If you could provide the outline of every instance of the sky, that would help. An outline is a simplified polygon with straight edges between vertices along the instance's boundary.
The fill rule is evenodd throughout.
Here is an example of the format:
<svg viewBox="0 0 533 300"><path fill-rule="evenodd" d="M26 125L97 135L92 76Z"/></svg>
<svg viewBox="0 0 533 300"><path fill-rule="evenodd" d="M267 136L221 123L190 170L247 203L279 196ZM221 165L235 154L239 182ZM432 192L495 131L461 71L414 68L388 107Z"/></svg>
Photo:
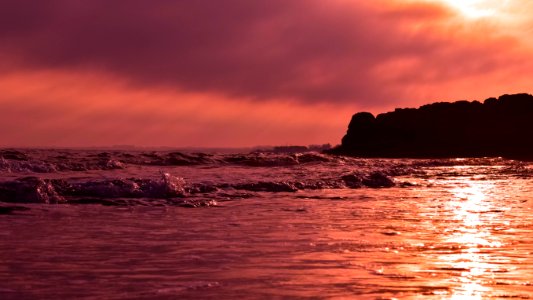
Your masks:
<svg viewBox="0 0 533 300"><path fill-rule="evenodd" d="M533 72L533 0L238 0L90 0L2 0L0 4L0 146L43 147L88 147L121 145L187 147L242 147L260 145L279 145L338 144L346 131L351 115L359 111L386 112L398 107L415 107L436 101L479 100L508 93L532 92Z"/></svg>

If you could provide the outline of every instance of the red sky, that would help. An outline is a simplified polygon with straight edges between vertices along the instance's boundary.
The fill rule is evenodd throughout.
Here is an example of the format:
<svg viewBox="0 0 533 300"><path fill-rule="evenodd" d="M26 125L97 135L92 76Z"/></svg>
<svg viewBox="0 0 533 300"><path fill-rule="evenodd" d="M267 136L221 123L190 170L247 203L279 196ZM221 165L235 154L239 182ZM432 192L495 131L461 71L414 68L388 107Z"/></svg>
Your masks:
<svg viewBox="0 0 533 300"><path fill-rule="evenodd" d="M107 146L111 145L233 147L260 145L338 143L345 132L351 115L358 111L384 112L399 107L415 107L428 102L483 99L505 93L530 92L533 75L533 2L526 0L327 0L140 0L120 1L98 0L51 0L45 1L4 0L0 4L0 146Z"/></svg>

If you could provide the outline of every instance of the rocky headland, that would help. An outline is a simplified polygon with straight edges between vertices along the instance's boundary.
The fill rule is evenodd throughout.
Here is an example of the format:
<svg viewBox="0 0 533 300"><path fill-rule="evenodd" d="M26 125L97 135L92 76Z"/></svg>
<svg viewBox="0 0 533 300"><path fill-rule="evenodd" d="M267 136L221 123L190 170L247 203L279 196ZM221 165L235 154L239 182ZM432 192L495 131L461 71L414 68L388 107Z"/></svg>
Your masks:
<svg viewBox="0 0 533 300"><path fill-rule="evenodd" d="M476 101L439 102L422 106L417 109L411 108L404 108L375 116L367 112L356 113L352 118L341 145L331 150L333 154L367 157L410 157L414 158L447 157L503 157L519 159L533 159L533 96L529 94L519 94L507 95L486 99L483 103Z"/></svg>

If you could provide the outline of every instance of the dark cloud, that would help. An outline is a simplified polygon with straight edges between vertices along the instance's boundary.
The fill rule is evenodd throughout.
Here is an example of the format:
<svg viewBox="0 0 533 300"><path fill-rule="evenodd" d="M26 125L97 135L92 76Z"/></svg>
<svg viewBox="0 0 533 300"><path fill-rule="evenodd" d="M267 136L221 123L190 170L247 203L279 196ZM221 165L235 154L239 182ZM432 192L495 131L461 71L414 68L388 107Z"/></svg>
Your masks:
<svg viewBox="0 0 533 300"><path fill-rule="evenodd" d="M355 1L289 0L137 0L123 1L101 0L52 0L46 1L5 0L0 3L0 51L17 61L17 67L55 69L95 69L118 75L136 85L162 85L190 91L205 91L258 99L281 98L293 98L300 101L363 102L374 101L378 103L408 97L401 94L401 87L422 82L429 84L462 76L472 76L498 69L505 61L498 53L502 40L488 38L475 45L470 44L460 33L437 31L433 25L449 13L437 5L392 5L387 9ZM411 60L410 68L395 69L394 61ZM390 69L379 68L390 64Z"/></svg>

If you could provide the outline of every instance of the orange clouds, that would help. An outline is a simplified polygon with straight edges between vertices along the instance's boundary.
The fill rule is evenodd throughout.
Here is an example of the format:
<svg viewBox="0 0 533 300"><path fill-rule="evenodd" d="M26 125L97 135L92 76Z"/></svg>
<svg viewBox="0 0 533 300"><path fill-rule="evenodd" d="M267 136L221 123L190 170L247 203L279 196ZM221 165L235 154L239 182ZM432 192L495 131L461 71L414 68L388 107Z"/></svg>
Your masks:
<svg viewBox="0 0 533 300"><path fill-rule="evenodd" d="M28 146L84 146L125 144L151 146L184 146L231 147L284 143L319 143L339 140L345 126L345 120L354 108L349 106L345 114L339 113L338 108L327 105L311 107L288 101L270 101L266 103L257 103L245 99L235 100L212 94L180 92L176 90L137 88L115 82L109 77L60 72L23 72L0 77L0 108L4 117L0 120L0 133L3 145Z"/></svg>
<svg viewBox="0 0 533 300"><path fill-rule="evenodd" d="M188 146L216 146L337 142L344 133L350 115L359 109L379 112L397 107L415 106L435 100L481 99L506 93L528 92L533 78L533 64L529 62L533 48L527 37L531 29L533 5L521 0L493 1L400 0L356 1L287 0L250 1L244 0L196 1L137 0L124 3L95 0L86 3L60 0L35 3L24 0L6 0L0 6L0 107L2 113L0 145L97 145L122 144Z"/></svg>

